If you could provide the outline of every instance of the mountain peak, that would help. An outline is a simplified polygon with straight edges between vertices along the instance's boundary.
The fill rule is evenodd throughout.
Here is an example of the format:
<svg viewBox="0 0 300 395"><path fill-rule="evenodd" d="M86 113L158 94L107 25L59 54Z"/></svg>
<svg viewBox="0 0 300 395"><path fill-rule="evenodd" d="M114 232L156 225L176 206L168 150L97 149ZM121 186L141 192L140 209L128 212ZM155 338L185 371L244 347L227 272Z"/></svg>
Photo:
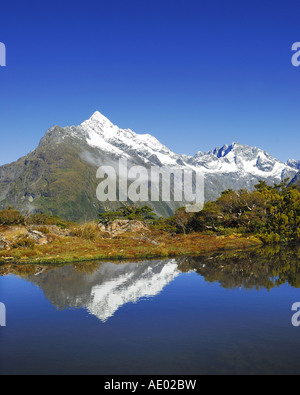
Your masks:
<svg viewBox="0 0 300 395"><path fill-rule="evenodd" d="M108 120L108 118L106 117L98 111L95 111L91 117L90 118L90 119L99 120Z"/></svg>
<svg viewBox="0 0 300 395"><path fill-rule="evenodd" d="M96 123L100 124L104 126L109 125L113 125L111 121L108 118L98 111L95 111L93 114L87 121L83 122L84 125L87 122L92 123Z"/></svg>
<svg viewBox="0 0 300 395"><path fill-rule="evenodd" d="M293 179L298 172L298 162L290 160L288 164L284 164L261 149L234 142L230 145L224 145L208 152L199 152L194 156L178 155L162 144L154 137L148 134L138 134L129 129L120 129L97 110L91 117L80 125L63 127L55 126L49 129L38 147L24 158L13 164L0 167L0 208L5 208L10 205L25 211L44 211L47 203L48 211L76 221L96 217L100 206L103 210L114 208L114 204L107 206L99 202L95 193L95 185L99 183L96 178L96 169L101 165L111 165L121 159L127 158L129 168L136 165L146 167L154 166L175 169L200 171L205 174L205 200L214 200L226 189L241 189L253 190L260 179L272 183L288 178ZM160 201L150 203L160 214L169 215L184 203L172 201L168 202ZM74 198L70 204L70 187Z"/></svg>
<svg viewBox="0 0 300 395"><path fill-rule="evenodd" d="M97 111L93 113L93 114L89 119L83 122L80 126L86 131L92 132L98 134L110 136L118 130L119 130L118 126L114 125L110 120L98 111Z"/></svg>

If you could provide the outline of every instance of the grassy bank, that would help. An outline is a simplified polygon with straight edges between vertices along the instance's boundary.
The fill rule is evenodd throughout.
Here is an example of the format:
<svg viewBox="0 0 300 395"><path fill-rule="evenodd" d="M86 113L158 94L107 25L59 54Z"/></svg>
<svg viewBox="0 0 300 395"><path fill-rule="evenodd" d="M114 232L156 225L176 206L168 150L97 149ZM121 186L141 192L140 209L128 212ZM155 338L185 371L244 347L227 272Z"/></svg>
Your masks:
<svg viewBox="0 0 300 395"><path fill-rule="evenodd" d="M14 229L12 228L1 232L1 236L8 237L12 237L25 241L19 245L15 244L12 248L0 250L0 264L9 263L61 263L97 260L130 259L142 259L159 258L181 256L195 256L200 254L220 251L225 250L235 250L258 246L262 244L258 238L251 236L247 237L239 235L222 236L210 235L205 235L194 233L186 235L180 234L174 234L154 229L150 229L147 233L133 232L127 232L111 237L102 234L92 229L87 232L79 230L72 232L68 235L50 233L46 234L47 243L43 244L38 244L26 243L26 238L22 233L26 230L20 226Z"/></svg>

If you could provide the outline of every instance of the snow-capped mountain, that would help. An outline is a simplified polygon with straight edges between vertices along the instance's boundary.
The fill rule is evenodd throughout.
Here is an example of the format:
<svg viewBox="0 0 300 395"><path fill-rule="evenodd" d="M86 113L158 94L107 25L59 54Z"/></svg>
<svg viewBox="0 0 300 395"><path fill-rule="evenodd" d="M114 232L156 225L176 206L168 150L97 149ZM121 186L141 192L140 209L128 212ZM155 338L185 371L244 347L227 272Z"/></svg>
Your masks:
<svg viewBox="0 0 300 395"><path fill-rule="evenodd" d="M121 129L117 126L113 125L108 119L98 112L95 112L91 118L80 125L77 130L81 134L85 135L87 143L91 146L97 148L110 154L113 154L130 159L137 156L144 159L145 162L149 161L154 162L159 165L174 166L178 165L177 160L181 157L175 154L162 144L154 137L149 134L138 134L129 129Z"/></svg>
<svg viewBox="0 0 300 395"><path fill-rule="evenodd" d="M206 173L234 173L236 172L247 173L263 177L267 175L281 180L284 173L288 172L291 168L296 170L300 168L300 161L290 160L285 164L269 155L267 152L255 147L251 147L234 142L230 146L226 145L204 153L200 151L195 154L195 156L181 155L175 153L162 144L154 137L149 134L138 134L129 129L121 129L99 112L98 111L93 114L91 118L76 127L64 128L63 139L68 135L71 137L84 140L86 144L110 155L114 155L132 160L133 158L143 160L146 164L173 167L199 168Z"/></svg>
<svg viewBox="0 0 300 395"><path fill-rule="evenodd" d="M237 173L241 175L246 174L264 178L265 176L272 177L279 180L286 174L290 172L290 167L269 155L267 152L255 147L251 147L237 143L233 143L229 146L225 145L221 148L216 148L215 150L204 153L199 152L191 159L187 162L197 167L203 167L206 173Z"/></svg>
<svg viewBox="0 0 300 395"><path fill-rule="evenodd" d="M253 189L259 180L264 180L271 184L287 178L293 179L299 170L299 162L293 160L283 163L259 148L233 143L204 153L200 151L193 156L176 154L149 134L138 134L129 129L121 129L97 111L87 120L77 126L64 127L54 126L49 129L36 149L26 156L11 164L0 167L0 209L10 205L22 210L49 212L72 220L95 218L100 210L117 208L121 203L115 202L100 203L97 199L96 194L97 183L96 170L100 165L115 165L119 159L127 159L128 165L141 165L146 167L157 166L169 169L191 169L203 173L205 177L204 191L206 200L216 199L224 189ZM177 208L184 204L177 202L141 202L141 204L150 204L159 214L169 215ZM183 136L189 133L185 130Z"/></svg>
<svg viewBox="0 0 300 395"><path fill-rule="evenodd" d="M177 167L180 163L181 156L174 153L161 143L154 137L149 134L138 134L129 129L122 129L115 125L107 118L97 111L88 120L77 126L62 128L54 126L47 132L46 137L51 136L55 136L58 141L62 141L68 137L79 141L83 144L91 148L107 155L112 158L125 158L131 161L137 160L142 161L146 164L150 164L161 166L172 166Z"/></svg>

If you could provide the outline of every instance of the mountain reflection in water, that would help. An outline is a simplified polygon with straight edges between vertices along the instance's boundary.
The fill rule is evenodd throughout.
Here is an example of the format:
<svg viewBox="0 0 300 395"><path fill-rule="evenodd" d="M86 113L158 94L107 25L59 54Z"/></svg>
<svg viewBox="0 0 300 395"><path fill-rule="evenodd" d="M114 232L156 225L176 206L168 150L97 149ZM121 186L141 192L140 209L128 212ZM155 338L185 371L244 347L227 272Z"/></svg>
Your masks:
<svg viewBox="0 0 300 395"><path fill-rule="evenodd" d="M209 282L218 282L223 288L269 289L287 283L294 287L300 288L300 247L287 248L279 247L267 247L262 249L228 253L205 257L183 257L177 259L157 260L138 262L112 263L112 262L69 265L56 267L30 265L26 269L19 267L8 268L2 267L1 274L13 273L25 278L41 288L48 299L57 309L76 308L83 308L103 322L111 318L122 305L129 303L135 303L144 298L151 298L158 294L182 272L196 272Z"/></svg>
<svg viewBox="0 0 300 395"><path fill-rule="evenodd" d="M43 291L45 295L56 308L63 309L71 307L82 308L86 308L90 314L93 314L103 322L114 315L115 312L123 305L130 302L134 303L143 298L149 298L156 295L170 282L180 273L178 266L175 260L167 261L149 261L137 263L132 262L128 263L118 264L109 262L93 265L93 270L87 273L81 271L75 266L65 266L48 270L37 275L32 275L27 278L40 287Z"/></svg>

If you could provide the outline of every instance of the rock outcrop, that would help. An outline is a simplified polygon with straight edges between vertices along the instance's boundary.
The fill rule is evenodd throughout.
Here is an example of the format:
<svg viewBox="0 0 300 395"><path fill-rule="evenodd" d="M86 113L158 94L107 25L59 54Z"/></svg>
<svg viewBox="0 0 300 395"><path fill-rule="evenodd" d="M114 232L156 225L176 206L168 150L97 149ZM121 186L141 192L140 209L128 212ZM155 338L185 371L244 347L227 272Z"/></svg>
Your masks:
<svg viewBox="0 0 300 395"><path fill-rule="evenodd" d="M99 224L99 230L103 232L106 232L112 235L117 235L126 232L141 232L139 233L148 232L149 228L143 222L134 220L123 220L119 219L108 223L109 224Z"/></svg>

